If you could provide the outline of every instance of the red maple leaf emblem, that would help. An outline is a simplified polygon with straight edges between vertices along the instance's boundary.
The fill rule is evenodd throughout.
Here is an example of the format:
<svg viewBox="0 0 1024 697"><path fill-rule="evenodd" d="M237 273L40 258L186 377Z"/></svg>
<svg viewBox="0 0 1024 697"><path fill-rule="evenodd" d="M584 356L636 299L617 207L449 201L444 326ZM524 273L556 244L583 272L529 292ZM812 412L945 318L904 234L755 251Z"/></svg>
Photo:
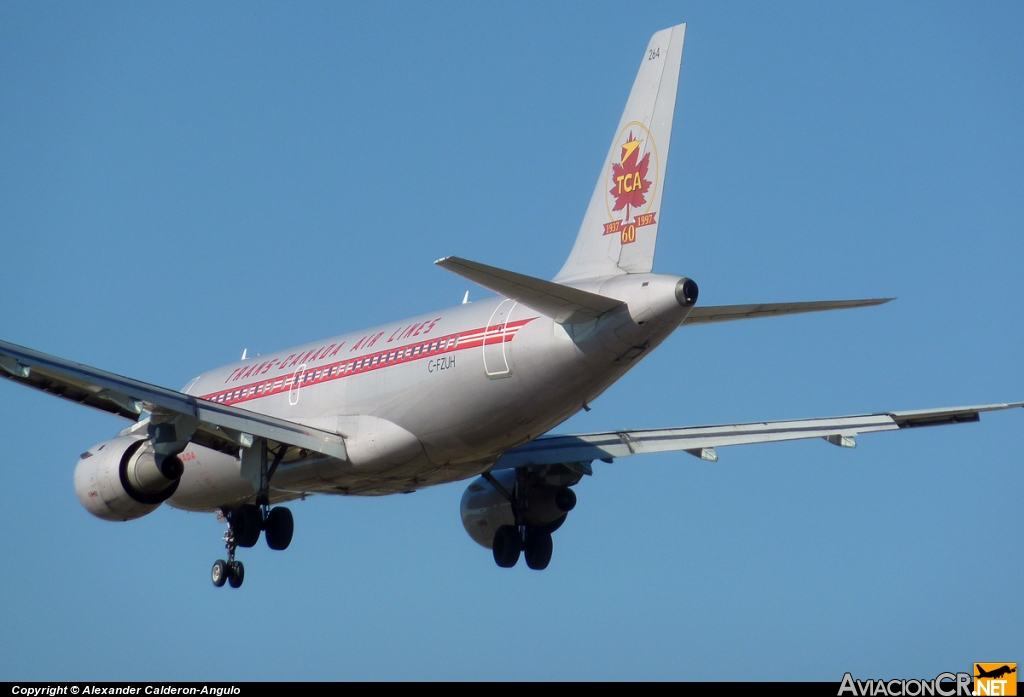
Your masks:
<svg viewBox="0 0 1024 697"><path fill-rule="evenodd" d="M613 186L610 192L615 198L614 212L629 207L638 208L647 202L646 194L649 190L651 183L647 178L650 154L649 152L638 161L640 142L636 140L631 131L626 142L622 147L620 163L612 165L612 178ZM627 208L627 220L629 212Z"/></svg>

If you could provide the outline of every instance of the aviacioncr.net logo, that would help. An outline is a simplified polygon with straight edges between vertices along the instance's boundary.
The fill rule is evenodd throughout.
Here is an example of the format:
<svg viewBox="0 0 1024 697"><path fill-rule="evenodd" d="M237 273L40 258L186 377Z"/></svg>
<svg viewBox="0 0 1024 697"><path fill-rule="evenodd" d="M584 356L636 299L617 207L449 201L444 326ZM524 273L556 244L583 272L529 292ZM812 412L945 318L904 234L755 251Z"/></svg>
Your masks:
<svg viewBox="0 0 1024 697"><path fill-rule="evenodd" d="M855 679L848 671L844 675L837 697L848 695L856 697L873 697L877 696L900 697L972 697L971 681L972 677L970 673L962 672L957 673L943 672L932 680L916 679L897 679L885 680L871 679L864 681Z"/></svg>

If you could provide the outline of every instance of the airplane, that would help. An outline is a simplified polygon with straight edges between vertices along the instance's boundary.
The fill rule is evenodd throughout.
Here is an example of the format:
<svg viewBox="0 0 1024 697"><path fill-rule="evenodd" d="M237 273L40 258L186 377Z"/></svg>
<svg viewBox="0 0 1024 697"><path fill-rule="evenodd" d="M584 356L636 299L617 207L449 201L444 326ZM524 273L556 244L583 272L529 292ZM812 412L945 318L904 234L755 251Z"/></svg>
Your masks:
<svg viewBox="0 0 1024 697"><path fill-rule="evenodd" d="M132 424L82 453L74 471L75 492L85 509L102 520L127 521L147 515L165 503L180 510L214 513L225 523L226 558L215 561L210 576L215 586L241 587L245 569L235 552L254 546L262 535L271 549L286 550L294 534L294 517L284 503L315 494L379 497L472 478L461 500L462 522L470 538L491 551L498 567L513 568L523 556L529 569L546 569L553 553L552 536L576 505L575 485L593 473L592 463L654 452L682 451L706 461L718 461L717 447L816 438L851 449L859 434L977 421L983 412L1024 406L1022 402L781 421L559 435L550 431L589 405L682 326L881 305L892 298L713 306L698 305L698 283L684 276L652 273L686 24L655 32L649 43L570 254L555 278L546 280L449 255L435 264L494 292L498 296L260 356L249 357L198 375L178 392L0 340L0 374L11 381L128 419Z"/></svg>
<svg viewBox="0 0 1024 697"><path fill-rule="evenodd" d="M986 671L976 664L977 673L976 678L990 678L997 679L1009 674L1016 672L1016 667L1011 668L1009 665L1004 665L990 671Z"/></svg>

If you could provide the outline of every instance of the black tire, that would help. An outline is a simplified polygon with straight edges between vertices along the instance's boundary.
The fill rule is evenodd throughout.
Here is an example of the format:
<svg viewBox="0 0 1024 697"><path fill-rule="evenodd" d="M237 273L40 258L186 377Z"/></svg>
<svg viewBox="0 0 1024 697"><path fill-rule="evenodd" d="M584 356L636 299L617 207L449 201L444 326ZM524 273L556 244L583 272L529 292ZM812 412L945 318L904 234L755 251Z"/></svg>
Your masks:
<svg viewBox="0 0 1024 697"><path fill-rule="evenodd" d="M502 568L511 568L515 566L520 556L522 545L518 527L506 525L498 528L491 546L496 564Z"/></svg>
<svg viewBox="0 0 1024 697"><path fill-rule="evenodd" d="M232 511L230 518L230 523L234 536L235 542L239 547L252 548L258 541L263 525L262 515L258 506L245 504Z"/></svg>
<svg viewBox="0 0 1024 697"><path fill-rule="evenodd" d="M234 561L227 565L228 567L228 579L229 585L233 588L239 588L242 584L244 580L244 565L239 561Z"/></svg>
<svg viewBox="0 0 1024 697"><path fill-rule="evenodd" d="M292 539L294 528L293 516L288 508L282 507L275 507L269 512L265 526L265 539L271 550L283 550L288 547Z"/></svg>
<svg viewBox="0 0 1024 697"><path fill-rule="evenodd" d="M572 489L565 487L556 492L555 503L558 509L567 513L573 510L577 503L577 498L575 493Z"/></svg>
<svg viewBox="0 0 1024 697"><path fill-rule="evenodd" d="M211 579L214 585L219 588L223 586L228 578L229 572L227 563L223 560L217 560L214 564L211 570Z"/></svg>
<svg viewBox="0 0 1024 697"><path fill-rule="evenodd" d="M529 568L536 570L543 570L549 565L553 550L553 542L550 533L542 531L531 530L527 532L526 539L524 546L524 554L526 562Z"/></svg>

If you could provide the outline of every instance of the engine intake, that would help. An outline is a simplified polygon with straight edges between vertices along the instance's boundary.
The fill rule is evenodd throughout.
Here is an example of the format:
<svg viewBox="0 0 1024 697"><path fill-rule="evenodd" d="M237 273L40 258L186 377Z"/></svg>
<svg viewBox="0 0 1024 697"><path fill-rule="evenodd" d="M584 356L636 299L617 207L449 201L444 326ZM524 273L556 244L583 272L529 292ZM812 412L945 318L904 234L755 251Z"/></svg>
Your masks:
<svg viewBox="0 0 1024 697"><path fill-rule="evenodd" d="M105 520L122 521L139 518L153 511L176 491L185 466L176 455L166 456L158 466L151 442L147 439L125 436L106 441L83 453L75 469L74 480L76 494L82 504L90 513Z"/></svg>

